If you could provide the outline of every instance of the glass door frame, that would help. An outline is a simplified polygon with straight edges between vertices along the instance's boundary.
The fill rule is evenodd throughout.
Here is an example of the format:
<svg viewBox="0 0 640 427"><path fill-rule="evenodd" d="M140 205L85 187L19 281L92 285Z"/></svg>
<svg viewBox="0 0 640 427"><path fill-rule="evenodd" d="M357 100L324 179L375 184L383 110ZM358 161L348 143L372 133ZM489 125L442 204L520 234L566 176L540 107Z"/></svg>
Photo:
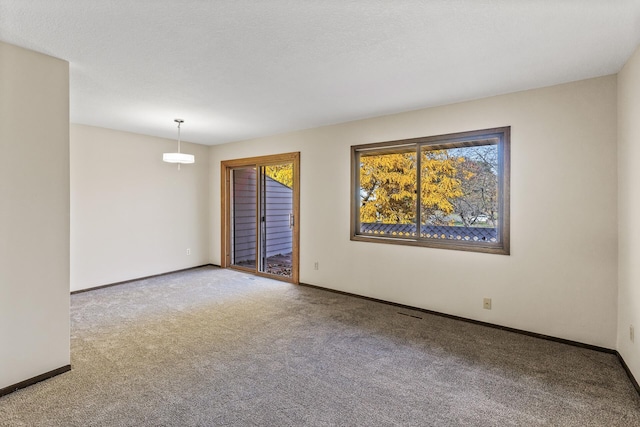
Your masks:
<svg viewBox="0 0 640 427"><path fill-rule="evenodd" d="M299 259L300 191L300 152L295 152L275 155L221 161L221 268L231 268L252 273L256 275L289 282L295 284L299 284ZM232 218L231 211L232 207L231 192L231 174L233 169L252 167L256 167L256 174L258 178L260 168L264 166L278 165L286 163L293 163L293 215L292 256L291 277L275 275L261 272L258 267L258 258L253 269L235 266L231 263L232 245L231 239L232 229ZM256 214L256 236L260 225L258 208ZM259 195L256 193L256 205L259 205ZM256 245L261 244L257 238ZM257 189L261 186L257 185Z"/></svg>

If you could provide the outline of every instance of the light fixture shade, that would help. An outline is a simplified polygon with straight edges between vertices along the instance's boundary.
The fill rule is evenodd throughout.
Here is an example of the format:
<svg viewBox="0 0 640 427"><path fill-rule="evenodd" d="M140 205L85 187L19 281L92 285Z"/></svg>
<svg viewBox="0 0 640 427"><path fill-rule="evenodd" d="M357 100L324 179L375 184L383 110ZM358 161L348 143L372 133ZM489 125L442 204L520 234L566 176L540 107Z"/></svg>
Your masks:
<svg viewBox="0 0 640 427"><path fill-rule="evenodd" d="M173 120L178 124L178 129L177 152L171 153L163 153L163 161L170 163L178 163L178 170L180 170L180 164L191 164L195 163L195 155L181 153L180 147L181 145L180 132L181 128L181 124L184 123L184 120L177 118Z"/></svg>
<svg viewBox="0 0 640 427"><path fill-rule="evenodd" d="M163 162L173 163L186 164L191 164L195 163L195 159L194 155L181 153L163 153Z"/></svg>

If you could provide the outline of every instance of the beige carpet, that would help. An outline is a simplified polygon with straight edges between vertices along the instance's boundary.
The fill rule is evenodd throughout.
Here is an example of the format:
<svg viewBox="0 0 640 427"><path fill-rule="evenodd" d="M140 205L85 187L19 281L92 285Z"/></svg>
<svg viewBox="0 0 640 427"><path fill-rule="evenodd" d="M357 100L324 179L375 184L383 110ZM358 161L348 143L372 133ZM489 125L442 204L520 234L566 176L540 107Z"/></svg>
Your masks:
<svg viewBox="0 0 640 427"><path fill-rule="evenodd" d="M615 356L307 287L293 285L211 267L207 267L74 295L71 299L72 371L0 398L0 426L510 426L640 426L640 399Z"/></svg>

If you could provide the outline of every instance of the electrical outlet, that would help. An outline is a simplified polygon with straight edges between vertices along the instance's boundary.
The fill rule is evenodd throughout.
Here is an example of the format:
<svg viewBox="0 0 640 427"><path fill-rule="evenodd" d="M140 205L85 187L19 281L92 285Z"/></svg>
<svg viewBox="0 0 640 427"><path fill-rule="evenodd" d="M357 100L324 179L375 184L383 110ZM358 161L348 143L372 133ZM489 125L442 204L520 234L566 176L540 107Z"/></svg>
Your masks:
<svg viewBox="0 0 640 427"><path fill-rule="evenodd" d="M632 325L630 325L629 329L629 333L630 341L633 342L634 342L634 326Z"/></svg>
<svg viewBox="0 0 640 427"><path fill-rule="evenodd" d="M186 250L186 255L191 255L191 250L192 249L188 248Z"/></svg>
<svg viewBox="0 0 640 427"><path fill-rule="evenodd" d="M483 308L489 310L491 310L492 306L492 302L491 298L484 298L483 301Z"/></svg>
<svg viewBox="0 0 640 427"><path fill-rule="evenodd" d="M314 264L314 270L319 270L319 263L317 260Z"/></svg>

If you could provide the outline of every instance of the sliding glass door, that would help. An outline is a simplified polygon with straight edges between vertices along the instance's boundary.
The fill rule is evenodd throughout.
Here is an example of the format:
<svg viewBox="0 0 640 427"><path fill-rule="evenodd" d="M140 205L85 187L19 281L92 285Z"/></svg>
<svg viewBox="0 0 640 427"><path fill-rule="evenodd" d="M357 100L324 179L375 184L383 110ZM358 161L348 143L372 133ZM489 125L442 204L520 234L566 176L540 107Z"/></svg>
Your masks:
<svg viewBox="0 0 640 427"><path fill-rule="evenodd" d="M293 162L260 167L259 204L259 225L258 229L259 253L258 271L290 278L292 274L293 236L293 230L295 223L295 218L293 206Z"/></svg>
<svg viewBox="0 0 640 427"><path fill-rule="evenodd" d="M299 169L299 152L281 155L228 161L222 163L223 187L223 268L228 266L296 283L298 282L298 227L299 195L297 184Z"/></svg>
<svg viewBox="0 0 640 427"><path fill-rule="evenodd" d="M232 192L231 199L232 227L230 228L231 236L231 261L233 265L245 268L254 269L256 264L257 256L256 216L257 204L257 185L258 183L256 170L253 166L248 168L239 168L231 170L231 184Z"/></svg>

